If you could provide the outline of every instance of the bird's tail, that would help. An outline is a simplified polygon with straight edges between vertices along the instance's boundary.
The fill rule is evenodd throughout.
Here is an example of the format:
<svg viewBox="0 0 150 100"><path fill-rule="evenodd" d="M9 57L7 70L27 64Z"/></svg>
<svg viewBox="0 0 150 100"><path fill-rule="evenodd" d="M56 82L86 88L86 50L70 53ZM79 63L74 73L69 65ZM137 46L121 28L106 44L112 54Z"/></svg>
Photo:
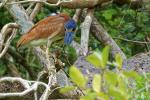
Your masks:
<svg viewBox="0 0 150 100"><path fill-rule="evenodd" d="M17 43L17 48L18 48L23 45L30 41L31 39L32 41L32 37L30 37L28 33L26 34L20 38L20 39Z"/></svg>

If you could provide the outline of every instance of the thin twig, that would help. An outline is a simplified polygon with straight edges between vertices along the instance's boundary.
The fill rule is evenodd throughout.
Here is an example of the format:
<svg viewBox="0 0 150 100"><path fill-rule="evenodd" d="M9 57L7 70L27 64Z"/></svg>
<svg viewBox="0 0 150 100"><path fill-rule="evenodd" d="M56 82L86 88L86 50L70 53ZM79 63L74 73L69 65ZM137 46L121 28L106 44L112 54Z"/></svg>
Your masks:
<svg viewBox="0 0 150 100"><path fill-rule="evenodd" d="M27 9L26 10L26 11L29 16L32 12L32 8L35 4L36 3L31 3Z"/></svg>
<svg viewBox="0 0 150 100"><path fill-rule="evenodd" d="M113 39L117 39L122 40L128 42L136 43L141 44L150 44L150 42L137 41L126 39L125 38L113 37Z"/></svg>
<svg viewBox="0 0 150 100"><path fill-rule="evenodd" d="M31 20L33 20L40 10L42 8L42 4L41 3L37 3L35 7L30 15Z"/></svg>
<svg viewBox="0 0 150 100"><path fill-rule="evenodd" d="M13 63L14 61L13 57L8 53L6 53L5 58L5 60L8 62L6 62L8 70L9 70L11 75L14 77L21 77L21 76L15 64Z"/></svg>
<svg viewBox="0 0 150 100"><path fill-rule="evenodd" d="M72 2L72 0L57 0L59 1L55 4L51 4L46 2L47 1L41 0L28 0L24 1L20 1L16 2L6 3L8 5L16 4L27 3L31 2L42 3L48 6L57 6L61 4L62 3Z"/></svg>
<svg viewBox="0 0 150 100"><path fill-rule="evenodd" d="M12 32L13 28L19 28L19 25L15 23L9 23L5 25L4 25L2 29L1 28L0 37L0 52L2 49L2 47L7 45L7 41L5 44L4 41L6 37L7 37L8 33ZM13 34L12 33L12 35L13 35ZM9 42L9 41L8 40L8 42Z"/></svg>
<svg viewBox="0 0 150 100"><path fill-rule="evenodd" d="M24 91L20 92L6 93L0 93L0 98L8 97L15 96L23 96L27 94L32 91L37 91L39 85L41 85L45 86L46 90L49 90L49 86L46 84L42 82L36 81L31 81L16 77L2 77L4 78L0 78L0 82L10 81L11 82L18 82L22 84L24 88L26 88ZM36 96L38 95L34 95ZM34 97L36 98L38 97Z"/></svg>
<svg viewBox="0 0 150 100"><path fill-rule="evenodd" d="M1 4L0 2L0 8L1 8L6 4L8 0L3 0Z"/></svg>
<svg viewBox="0 0 150 100"><path fill-rule="evenodd" d="M82 9L76 9L76 11L73 17L73 18L77 23L78 21L82 11Z"/></svg>
<svg viewBox="0 0 150 100"><path fill-rule="evenodd" d="M11 42L15 37L17 32L16 31L18 30L14 29L11 35L6 42L6 44L4 48L0 54L0 58L2 58L5 53L6 53Z"/></svg>

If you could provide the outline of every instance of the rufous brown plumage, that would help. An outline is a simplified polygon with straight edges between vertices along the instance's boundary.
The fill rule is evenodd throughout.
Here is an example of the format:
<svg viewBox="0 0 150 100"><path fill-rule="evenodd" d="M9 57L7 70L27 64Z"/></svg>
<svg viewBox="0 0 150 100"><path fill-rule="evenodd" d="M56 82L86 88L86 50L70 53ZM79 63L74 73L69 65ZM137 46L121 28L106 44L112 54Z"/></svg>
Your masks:
<svg viewBox="0 0 150 100"><path fill-rule="evenodd" d="M28 43L33 41L33 40L37 41L35 40L44 39L48 39L49 37L52 38L59 35L62 36L64 36L65 31L64 26L65 22L67 22L70 18L67 14L63 13L58 14L53 16L50 16L46 18L45 18L34 25L26 34L21 37L17 44L17 47L19 47L23 45L28 44Z"/></svg>

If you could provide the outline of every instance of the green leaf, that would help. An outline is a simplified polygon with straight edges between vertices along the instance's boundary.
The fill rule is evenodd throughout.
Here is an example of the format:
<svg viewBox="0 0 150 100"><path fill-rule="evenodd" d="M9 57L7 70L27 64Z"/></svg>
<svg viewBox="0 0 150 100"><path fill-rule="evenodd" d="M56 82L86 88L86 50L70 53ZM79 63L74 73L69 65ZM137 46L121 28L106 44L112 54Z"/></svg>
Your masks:
<svg viewBox="0 0 150 100"><path fill-rule="evenodd" d="M123 77L122 74L119 78L118 76L118 87L121 91L126 92L127 92L127 81L128 81L126 77L125 78L123 74Z"/></svg>
<svg viewBox="0 0 150 100"><path fill-rule="evenodd" d="M106 20L111 20L113 15L115 15L117 13L116 10L112 9L107 9L109 10L104 11L102 15Z"/></svg>
<svg viewBox="0 0 150 100"><path fill-rule="evenodd" d="M86 57L87 62L88 61L96 67L101 67L103 70L105 68L108 60L109 55L109 51L110 47L108 46L107 46L103 49L102 54L103 55L99 54L101 53L95 52L92 54Z"/></svg>
<svg viewBox="0 0 150 100"><path fill-rule="evenodd" d="M116 54L115 59L118 66L117 66L120 70L122 68L122 64L123 62L122 57L118 54Z"/></svg>
<svg viewBox="0 0 150 100"><path fill-rule="evenodd" d="M90 93L89 93L84 96L80 97L80 100L95 100L95 99L97 96L97 94L92 92Z"/></svg>
<svg viewBox="0 0 150 100"><path fill-rule="evenodd" d="M101 65L102 59L102 58L100 54L101 53L95 52L94 53L86 57L86 60L92 64L96 67L100 67L102 64Z"/></svg>
<svg viewBox="0 0 150 100"><path fill-rule="evenodd" d="M133 71L123 71L123 74L128 78L139 79L140 77L140 76L137 72Z"/></svg>
<svg viewBox="0 0 150 100"><path fill-rule="evenodd" d="M39 20L43 19L46 15L47 14L41 13L37 15L37 19Z"/></svg>
<svg viewBox="0 0 150 100"><path fill-rule="evenodd" d="M105 79L107 84L110 86L111 85L115 86L117 84L117 80L118 76L117 73L110 71L105 71L104 74Z"/></svg>
<svg viewBox="0 0 150 100"><path fill-rule="evenodd" d="M7 67L3 64L1 62L0 69L0 76L4 75L7 71Z"/></svg>
<svg viewBox="0 0 150 100"><path fill-rule="evenodd" d="M74 83L76 83L79 87L84 88L86 84L86 80L82 73L74 66L71 66L69 72L70 77Z"/></svg>
<svg viewBox="0 0 150 100"><path fill-rule="evenodd" d="M98 93L100 92L101 86L101 76L98 74L94 75L94 77L92 83L93 90Z"/></svg>
<svg viewBox="0 0 150 100"><path fill-rule="evenodd" d="M76 87L72 86L67 86L65 87L60 89L60 93L66 93L76 89Z"/></svg>
<svg viewBox="0 0 150 100"><path fill-rule="evenodd" d="M108 94L107 96L105 93L101 92L96 94L98 95L96 96L98 96L100 100L109 100Z"/></svg>
<svg viewBox="0 0 150 100"><path fill-rule="evenodd" d="M70 63L74 63L75 62L77 58L77 54L75 49L72 47L67 45L64 47L65 55L67 55L68 58Z"/></svg>
<svg viewBox="0 0 150 100"><path fill-rule="evenodd" d="M107 46L103 49L102 54L102 68L105 68L108 60L109 55L109 51L110 47L108 46Z"/></svg>
<svg viewBox="0 0 150 100"><path fill-rule="evenodd" d="M108 94L114 98L114 100L128 100L128 95L124 92L120 90L121 89L114 87L116 86L110 86L108 93Z"/></svg>

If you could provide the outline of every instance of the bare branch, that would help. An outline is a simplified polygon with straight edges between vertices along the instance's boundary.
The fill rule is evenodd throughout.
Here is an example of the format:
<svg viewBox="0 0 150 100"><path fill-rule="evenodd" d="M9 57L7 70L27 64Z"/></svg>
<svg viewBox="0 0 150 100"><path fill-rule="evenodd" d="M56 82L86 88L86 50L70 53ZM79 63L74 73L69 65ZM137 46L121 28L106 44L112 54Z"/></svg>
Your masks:
<svg viewBox="0 0 150 100"><path fill-rule="evenodd" d="M16 64L9 63L7 66L10 71L11 76L16 77L21 77L21 75L20 75L18 70L16 66L14 65Z"/></svg>
<svg viewBox="0 0 150 100"><path fill-rule="evenodd" d="M22 6L14 4L15 5L7 5L5 6L10 13L14 18L17 24L19 24L21 28L21 32L19 33L24 34L33 26L33 25L32 21L30 19L27 15L25 10Z"/></svg>
<svg viewBox="0 0 150 100"><path fill-rule="evenodd" d="M21 78L13 77L2 77L4 78L0 78L0 82L10 81L11 82L18 82L22 84L26 89L25 90L21 92L9 93L0 93L0 98L8 97L15 96L23 96L32 91L37 91L37 89L39 85L43 85L46 89L47 90L49 90L49 86L46 84L42 82L36 81L29 81ZM32 84L33 82L33 86ZM43 98L42 100L44 100Z"/></svg>
<svg viewBox="0 0 150 100"><path fill-rule="evenodd" d="M30 15L31 20L33 20L40 10L42 8L42 4L41 3L37 3L35 7Z"/></svg>
<svg viewBox="0 0 150 100"><path fill-rule="evenodd" d="M7 67L11 75L11 76L16 77L21 77L21 76L15 64L13 64L14 60L12 56L10 54L6 53L5 58L7 62L6 65L7 63Z"/></svg>
<svg viewBox="0 0 150 100"><path fill-rule="evenodd" d="M18 28L20 26L15 23L9 23L4 26L3 27L1 30L0 35L0 50L1 52L4 42L5 39L8 34L8 33L12 32L12 28Z"/></svg>
<svg viewBox="0 0 150 100"><path fill-rule="evenodd" d="M101 4L112 0L72 0L72 2L61 3L61 4L57 6L61 7L65 7L73 9L81 8L79 9L84 8L93 8L98 5L102 5ZM55 4L58 0L47 0L47 2Z"/></svg>
<svg viewBox="0 0 150 100"><path fill-rule="evenodd" d="M0 8L1 8L9 1L7 0L3 0L1 4L0 2Z"/></svg>
<svg viewBox="0 0 150 100"><path fill-rule="evenodd" d="M55 4L51 4L46 2L47 1L41 0L28 0L24 1L20 1L16 2L6 3L8 5L16 4L25 3L31 2L42 3L49 6L57 6L61 4L62 3L72 2L72 0L57 0L59 1Z"/></svg>
<svg viewBox="0 0 150 100"><path fill-rule="evenodd" d="M5 53L6 53L11 42L15 37L16 35L16 31L18 30L13 30L12 34L8 39L5 44L5 46L1 53L0 54L0 58L2 58Z"/></svg>
<svg viewBox="0 0 150 100"><path fill-rule="evenodd" d="M48 100L48 98L50 94L50 89L48 88L46 88L40 99L41 100ZM51 76L49 76L48 86L50 86L52 82L53 76L52 74Z"/></svg>
<svg viewBox="0 0 150 100"><path fill-rule="evenodd" d="M150 44L150 42L137 41L133 40L125 39L125 38L113 37L115 39L123 40L124 41L133 43L140 44Z"/></svg>
<svg viewBox="0 0 150 100"><path fill-rule="evenodd" d="M32 12L32 8L35 4L36 3L31 3L27 9L26 10L26 11L29 16Z"/></svg>
<svg viewBox="0 0 150 100"><path fill-rule="evenodd" d="M14 38L16 35L16 31L18 30L14 29L13 31L13 28L19 28L19 25L15 23L8 23L10 24L6 24L2 29L0 35L0 51L1 49L2 50L1 53L0 54L0 58L5 54L11 42ZM12 32L11 36L7 39L6 43L4 43L6 36L7 36L9 32L11 32L12 30ZM4 46L4 47L3 51L2 48ZM6 44L4 45L2 44ZM9 30L9 31L8 32L8 30Z"/></svg>
<svg viewBox="0 0 150 100"><path fill-rule="evenodd" d="M35 3L40 3L50 6L54 6L65 7L73 9L77 8L75 9L80 8L92 8L98 5L102 5L101 4L112 0L25 0L23 1L14 2L10 3L7 3L7 5L18 4L22 3L26 3L33 2L31 3L35 2L33 3L37 2Z"/></svg>
<svg viewBox="0 0 150 100"><path fill-rule="evenodd" d="M4 40L3 41L4 41L6 36L7 36L10 31L12 31L12 28L19 28L19 25L16 23L9 23L4 26L3 27L1 30L0 34L1 36L0 37L1 37L0 41ZM3 43L4 42L2 42L2 43Z"/></svg>
<svg viewBox="0 0 150 100"><path fill-rule="evenodd" d="M81 54L85 56L85 54L86 56L88 52L88 48L89 34L92 21L92 17L94 10L92 9L88 9L87 16L85 18L84 22L82 23L81 30Z"/></svg>
<svg viewBox="0 0 150 100"><path fill-rule="evenodd" d="M77 23L78 21L82 11L82 9L76 9L76 11L73 17L73 18Z"/></svg>

